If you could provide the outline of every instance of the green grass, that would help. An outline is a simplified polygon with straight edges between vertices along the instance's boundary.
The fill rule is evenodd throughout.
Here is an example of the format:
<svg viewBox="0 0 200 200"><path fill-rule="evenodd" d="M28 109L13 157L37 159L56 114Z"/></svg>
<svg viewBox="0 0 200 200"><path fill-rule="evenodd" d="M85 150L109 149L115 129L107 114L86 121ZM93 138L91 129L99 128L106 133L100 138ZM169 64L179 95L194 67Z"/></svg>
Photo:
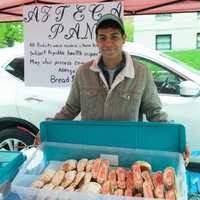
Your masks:
<svg viewBox="0 0 200 200"><path fill-rule="evenodd" d="M181 61L186 64L197 69L198 70L200 70L200 49L196 50L192 50L182 51L177 51L163 52L166 54L176 59Z"/></svg>

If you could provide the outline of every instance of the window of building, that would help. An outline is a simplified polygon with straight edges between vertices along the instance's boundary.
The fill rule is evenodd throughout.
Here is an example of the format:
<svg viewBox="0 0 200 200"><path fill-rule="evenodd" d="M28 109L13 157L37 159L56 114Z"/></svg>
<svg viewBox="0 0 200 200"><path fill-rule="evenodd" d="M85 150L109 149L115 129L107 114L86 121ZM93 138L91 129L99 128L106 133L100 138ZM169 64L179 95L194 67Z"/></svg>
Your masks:
<svg viewBox="0 0 200 200"><path fill-rule="evenodd" d="M164 13L166 14L156 14L156 19L160 20L163 19L171 19L172 18L172 14L168 13Z"/></svg>
<svg viewBox="0 0 200 200"><path fill-rule="evenodd" d="M197 33L197 49L200 49L200 33Z"/></svg>
<svg viewBox="0 0 200 200"><path fill-rule="evenodd" d="M171 50L171 35L156 35L156 50Z"/></svg>

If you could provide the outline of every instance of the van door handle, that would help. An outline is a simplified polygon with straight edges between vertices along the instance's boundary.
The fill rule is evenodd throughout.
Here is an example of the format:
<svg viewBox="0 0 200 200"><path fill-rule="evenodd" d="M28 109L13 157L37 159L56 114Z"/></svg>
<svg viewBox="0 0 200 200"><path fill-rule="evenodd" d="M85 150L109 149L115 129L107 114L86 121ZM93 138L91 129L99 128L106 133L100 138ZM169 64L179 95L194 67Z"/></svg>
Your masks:
<svg viewBox="0 0 200 200"><path fill-rule="evenodd" d="M24 97L26 101L33 101L42 102L45 100L40 97L32 96L26 96Z"/></svg>

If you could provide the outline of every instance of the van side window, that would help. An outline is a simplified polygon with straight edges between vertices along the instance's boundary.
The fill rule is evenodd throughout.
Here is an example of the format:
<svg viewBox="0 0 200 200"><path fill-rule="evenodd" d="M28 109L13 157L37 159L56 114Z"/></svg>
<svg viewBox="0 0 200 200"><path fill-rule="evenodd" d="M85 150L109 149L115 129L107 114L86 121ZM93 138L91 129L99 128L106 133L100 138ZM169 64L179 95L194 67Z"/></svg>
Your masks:
<svg viewBox="0 0 200 200"><path fill-rule="evenodd" d="M180 91L179 84L185 80L173 72L166 68L161 67L161 66L154 62L150 60L139 57L133 57L132 55L132 59L136 60L144 64L151 70L154 80L154 82L157 88L158 92L158 93L169 94L180 94Z"/></svg>
<svg viewBox="0 0 200 200"><path fill-rule="evenodd" d="M24 81L24 58L20 57L21 58L16 58L9 63L5 68L6 71L17 78L23 81Z"/></svg>

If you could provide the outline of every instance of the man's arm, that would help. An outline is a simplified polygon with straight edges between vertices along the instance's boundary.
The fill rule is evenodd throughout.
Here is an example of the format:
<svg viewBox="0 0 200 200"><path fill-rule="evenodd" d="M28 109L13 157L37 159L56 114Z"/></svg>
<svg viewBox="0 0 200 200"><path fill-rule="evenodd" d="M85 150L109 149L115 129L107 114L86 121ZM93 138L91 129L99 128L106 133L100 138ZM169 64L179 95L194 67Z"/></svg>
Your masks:
<svg viewBox="0 0 200 200"><path fill-rule="evenodd" d="M162 104L155 84L154 81L151 71L148 69L146 86L142 97L141 108L142 112L146 115L147 120L153 122L169 122L168 116L166 112L162 111Z"/></svg>

